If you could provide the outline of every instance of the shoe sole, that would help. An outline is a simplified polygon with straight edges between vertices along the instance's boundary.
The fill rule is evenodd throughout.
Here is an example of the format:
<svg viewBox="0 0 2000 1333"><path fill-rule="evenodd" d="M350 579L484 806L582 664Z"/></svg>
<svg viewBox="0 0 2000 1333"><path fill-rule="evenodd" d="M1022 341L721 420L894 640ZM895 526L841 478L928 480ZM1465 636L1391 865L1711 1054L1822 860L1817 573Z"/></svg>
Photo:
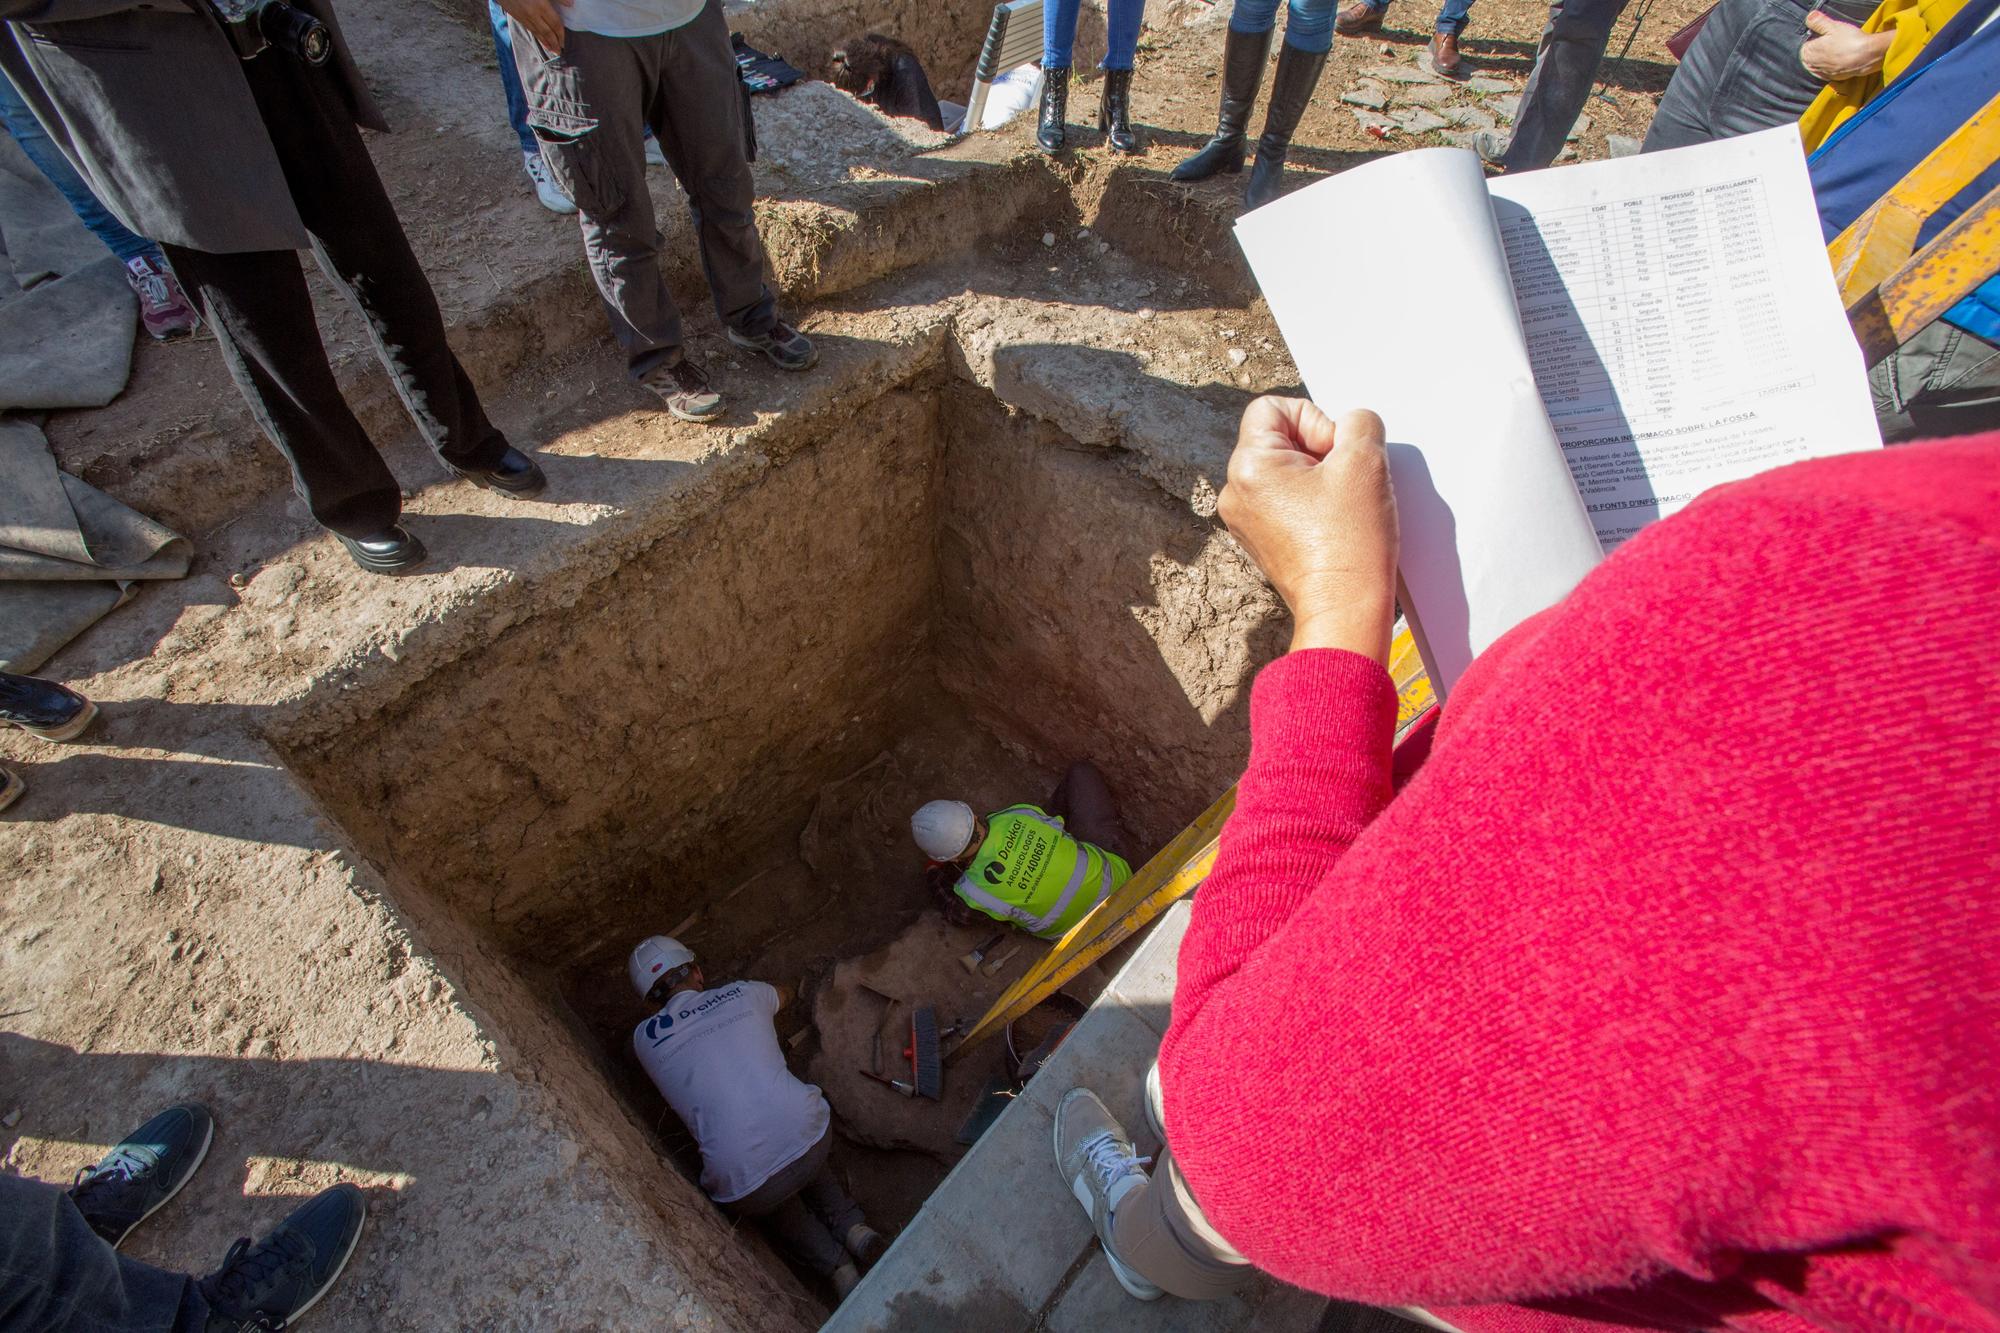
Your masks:
<svg viewBox="0 0 2000 1333"><path fill-rule="evenodd" d="M350 1260L366 1228L367 1216L364 1206L361 1220L338 1263L320 1286L306 1302L290 1313L284 1324L289 1327L321 1300L338 1279Z"/></svg>
<svg viewBox="0 0 2000 1333"><path fill-rule="evenodd" d="M0 770L0 811L7 810L27 789L26 783L16 775L8 771Z"/></svg>
<svg viewBox="0 0 2000 1333"><path fill-rule="evenodd" d="M722 416L725 404L718 402L717 406L707 413L697 414L668 403L664 404L670 415L679 420L695 424L714 424Z"/></svg>
<svg viewBox="0 0 2000 1333"><path fill-rule="evenodd" d="M420 568L429 558L428 549L419 542L415 542L416 550L415 555L408 555L392 563L371 559L342 541L341 545L360 568L367 572L391 576L406 574Z"/></svg>
<svg viewBox="0 0 2000 1333"><path fill-rule="evenodd" d="M819 363L819 348L815 345L804 362L797 365L788 365L781 362L768 351L754 344L740 340L733 330L729 330L727 336L731 344L742 350L755 353L763 356L778 369L791 373L798 373L812 368Z"/></svg>
<svg viewBox="0 0 2000 1333"><path fill-rule="evenodd" d="M1155 1286L1149 1288L1135 1285L1137 1280L1128 1275L1124 1265L1111 1252L1100 1237L1099 1242L1115 1280L1130 1297L1145 1303L1163 1298L1164 1290ZM1094 1202L1089 1186L1082 1175L1070 1177L1068 1182L1071 1194L1077 1198L1091 1222L1092 1232L1096 1233ZM1052 1134L1052 1145L1061 1171L1062 1149L1060 1118L1058 1114Z"/></svg>
<svg viewBox="0 0 2000 1333"><path fill-rule="evenodd" d="M186 1187L196 1173L209 1151L213 1141L215 1126L212 1117L208 1121L205 1136L195 1154L193 1162L188 1165L177 1184L121 1233L117 1239L110 1242L114 1249L118 1248L136 1229Z"/></svg>
<svg viewBox="0 0 2000 1333"><path fill-rule="evenodd" d="M502 495L520 498L527 498L540 494L546 489L547 480L544 475L530 485L518 488L504 485L488 477L464 471L458 471L457 476L479 488L492 491Z"/></svg>
<svg viewBox="0 0 2000 1333"><path fill-rule="evenodd" d="M50 742L63 742L71 740L82 734L96 718L99 710L94 702L86 700L86 707L68 723L59 727L45 729L32 727L18 722L13 724L29 734Z"/></svg>

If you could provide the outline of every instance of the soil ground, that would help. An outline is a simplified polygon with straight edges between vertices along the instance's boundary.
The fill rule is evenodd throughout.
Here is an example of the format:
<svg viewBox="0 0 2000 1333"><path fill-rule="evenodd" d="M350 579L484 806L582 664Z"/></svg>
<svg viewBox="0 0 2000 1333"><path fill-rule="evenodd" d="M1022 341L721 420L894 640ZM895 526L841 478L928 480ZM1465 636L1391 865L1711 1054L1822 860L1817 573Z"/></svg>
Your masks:
<svg viewBox="0 0 2000 1333"><path fill-rule="evenodd" d="M734 357L708 311L677 191L655 173L671 282L690 317L692 347L736 405L721 428L680 426L623 376L581 266L574 222L539 210L525 185L478 11L436 0L351 0L340 12L398 133L371 143L467 364L503 429L541 455L554 483L547 501L523 508L442 479L396 410L352 317L316 285L329 351L401 477L436 572L406 582L364 579L284 493L286 474L229 389L212 340L139 349L132 386L105 410L58 415L48 428L63 465L198 539L190 578L143 592L45 669L104 702L98 731L61 751L8 733L0 756L32 789L0 827L0 1139L8 1171L61 1180L160 1103L195 1096L218 1110L217 1156L180 1202L132 1241L138 1257L202 1272L234 1235L268 1225L294 1197L341 1178L368 1188L376 1223L349 1276L313 1317L330 1327L809 1327L828 1299L782 1272L685 1187L690 1146L633 1070L624 1044L634 1018L613 938L530 965L357 834L352 812L395 791L349 791L305 761L357 728L418 752L428 739L383 726L418 683L540 624L554 637L605 595L610 575L830 442L868 433L885 395L956 403L945 430L1030 432L1055 466L1153 488L1078 520L1086 527L1159 511L1181 536L1110 540L1125 575L1098 614L1102 643L1055 619L1034 628L1076 640L1051 658L994 657L1005 690L901 720L827 783L886 748L897 775L846 811L845 856L866 901L828 899L803 796L707 881L693 941L720 969L797 982L884 945L926 905L898 841L896 812L948 788L993 805L1043 791L1078 737L1103 739L1113 785L1152 783L1135 801L1156 845L1241 761L1247 675L1282 642L1282 614L1212 519L1232 419L1255 392L1296 389L1297 376L1228 239L1241 177L1179 187L1165 173L1210 133L1226 5L1156 3L1133 96L1147 151L1118 161L1096 147L1091 79L1072 98L1076 149L1052 164L1027 149L1027 125L947 147L801 88L759 104L761 212L780 291L827 355L817 375L791 381ZM1339 43L1294 147L1292 184L1439 136L1372 136L1341 97L1383 64L1413 64L1431 24L1414 0L1400 0L1383 35ZM1604 156L1609 134L1639 137L1672 67L1660 41L1701 9L1700 0L1645 0L1618 27L1578 155ZM810 69L834 24L897 28L895 10L771 0L733 14L752 39ZM870 1147L860 1131L842 1142L841 1168L877 1218L899 1225L942 1174L937 1156ZM1465 45L1477 75L1520 83L1546 10L1529 0L1478 0ZM976 7L908 21L933 69L961 70L985 20ZM1328 262L1433 264L1360 220L1328 247ZM1060 599L1063 582L973 543L955 557ZM483 756L428 755L436 781L481 789ZM1061 686L1099 671L1128 699L1066 705ZM1489 109L1509 94L1452 85L1423 106ZM800 547L782 531L740 563L785 561ZM504 697L485 717L505 737L515 721ZM586 785L592 775L543 771L535 783ZM1058 720L1018 734L1014 708ZM1097 596L1093 569L1066 595Z"/></svg>

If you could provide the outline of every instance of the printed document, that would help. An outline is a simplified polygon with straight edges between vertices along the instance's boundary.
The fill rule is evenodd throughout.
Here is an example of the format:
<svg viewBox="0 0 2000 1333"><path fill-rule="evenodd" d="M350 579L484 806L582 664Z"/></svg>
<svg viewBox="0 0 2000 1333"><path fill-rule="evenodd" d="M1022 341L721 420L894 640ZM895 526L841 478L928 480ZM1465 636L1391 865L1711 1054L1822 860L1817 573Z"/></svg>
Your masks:
<svg viewBox="0 0 2000 1333"><path fill-rule="evenodd" d="M1486 181L1476 155L1462 148L1408 151L1326 179L1240 218L1237 233L1312 397L1328 413L1369 406L1386 421L1401 521L1403 599L1435 686L1444 694L1476 654L1521 620L1561 599L1598 561L1649 522L1677 511L1705 489L1791 461L1880 446L1863 365L1833 284L1795 126L1709 144ZM1357 265L1333 261L1325 241L1344 228L1396 234L1418 263Z"/></svg>

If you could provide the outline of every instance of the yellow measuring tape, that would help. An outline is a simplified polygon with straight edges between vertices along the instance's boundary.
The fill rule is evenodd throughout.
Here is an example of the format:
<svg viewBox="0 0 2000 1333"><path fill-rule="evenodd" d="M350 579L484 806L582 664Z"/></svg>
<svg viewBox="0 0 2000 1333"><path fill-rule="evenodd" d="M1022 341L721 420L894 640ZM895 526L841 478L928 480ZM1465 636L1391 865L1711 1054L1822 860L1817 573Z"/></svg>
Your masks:
<svg viewBox="0 0 2000 1333"><path fill-rule="evenodd" d="M1112 894L1094 908L1019 978L945 1056L947 1063L1035 1007L1200 884L1212 870L1223 825L1235 807L1237 788L1233 785ZM1391 647L1389 668L1398 691L1398 738L1436 702L1410 632L1400 622Z"/></svg>

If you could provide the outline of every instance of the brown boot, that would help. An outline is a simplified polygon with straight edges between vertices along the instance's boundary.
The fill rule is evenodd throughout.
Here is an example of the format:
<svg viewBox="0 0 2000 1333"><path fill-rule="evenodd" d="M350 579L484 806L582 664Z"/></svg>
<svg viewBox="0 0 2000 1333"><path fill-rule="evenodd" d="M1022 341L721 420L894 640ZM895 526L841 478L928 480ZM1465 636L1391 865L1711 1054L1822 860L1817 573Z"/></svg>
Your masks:
<svg viewBox="0 0 2000 1333"><path fill-rule="evenodd" d="M1459 79L1467 77L1463 64L1463 59L1456 34L1439 32L1430 39L1428 51L1431 65L1435 72L1448 78Z"/></svg>
<svg viewBox="0 0 2000 1333"><path fill-rule="evenodd" d="M1378 8L1363 0L1356 0L1336 14L1334 27L1337 33L1344 36L1355 36L1382 30L1387 5Z"/></svg>

